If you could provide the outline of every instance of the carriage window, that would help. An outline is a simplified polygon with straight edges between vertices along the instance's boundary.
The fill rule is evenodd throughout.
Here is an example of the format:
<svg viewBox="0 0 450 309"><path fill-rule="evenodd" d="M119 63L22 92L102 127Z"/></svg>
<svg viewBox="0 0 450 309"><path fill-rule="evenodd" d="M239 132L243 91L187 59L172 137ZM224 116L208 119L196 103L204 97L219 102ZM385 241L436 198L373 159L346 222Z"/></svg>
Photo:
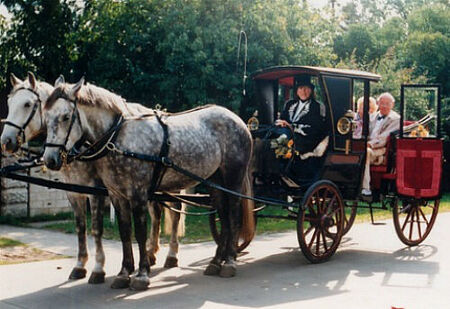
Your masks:
<svg viewBox="0 0 450 309"><path fill-rule="evenodd" d="M404 113L403 117L404 121L404 137L435 137L438 135L437 128L438 96L438 89L435 87L410 87L406 86L404 89Z"/></svg>

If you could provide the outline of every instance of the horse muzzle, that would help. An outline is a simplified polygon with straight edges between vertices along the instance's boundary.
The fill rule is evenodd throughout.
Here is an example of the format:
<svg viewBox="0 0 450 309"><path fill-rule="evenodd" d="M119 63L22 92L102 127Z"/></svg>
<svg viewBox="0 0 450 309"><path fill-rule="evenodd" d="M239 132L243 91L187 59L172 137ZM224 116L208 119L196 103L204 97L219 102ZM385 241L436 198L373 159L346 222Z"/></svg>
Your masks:
<svg viewBox="0 0 450 309"><path fill-rule="evenodd" d="M48 151L46 150L44 154L44 163L49 169L54 170L60 170L63 162L59 151L58 150L54 151Z"/></svg>
<svg viewBox="0 0 450 309"><path fill-rule="evenodd" d="M16 135L2 135L1 140L1 144L2 150L7 152L12 153L16 152L19 148L20 144L19 146L18 140Z"/></svg>

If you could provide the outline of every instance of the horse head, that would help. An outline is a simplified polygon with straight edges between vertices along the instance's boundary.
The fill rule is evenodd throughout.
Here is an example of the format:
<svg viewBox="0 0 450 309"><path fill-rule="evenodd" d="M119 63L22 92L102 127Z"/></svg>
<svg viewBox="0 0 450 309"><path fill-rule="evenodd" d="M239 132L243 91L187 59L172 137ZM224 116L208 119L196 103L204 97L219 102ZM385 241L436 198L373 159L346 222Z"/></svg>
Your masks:
<svg viewBox="0 0 450 309"><path fill-rule="evenodd" d="M44 158L44 162L47 167L54 170L59 170L64 162L64 157L67 153L82 136L83 132L80 113L77 106L78 94L84 83L84 77L79 82L73 85L58 81L55 85L56 87L45 102L43 112L45 123L47 130L47 139L45 145Z"/></svg>
<svg viewBox="0 0 450 309"><path fill-rule="evenodd" d="M18 78L13 74L9 77L13 87L8 97L8 107L9 111L7 119L4 121L5 125L1 137L1 144L3 149L9 152L16 152L22 144L32 139L45 129L42 119L42 105L49 95L53 88L52 86L46 83L37 81L33 73L29 72L27 78L23 81Z"/></svg>

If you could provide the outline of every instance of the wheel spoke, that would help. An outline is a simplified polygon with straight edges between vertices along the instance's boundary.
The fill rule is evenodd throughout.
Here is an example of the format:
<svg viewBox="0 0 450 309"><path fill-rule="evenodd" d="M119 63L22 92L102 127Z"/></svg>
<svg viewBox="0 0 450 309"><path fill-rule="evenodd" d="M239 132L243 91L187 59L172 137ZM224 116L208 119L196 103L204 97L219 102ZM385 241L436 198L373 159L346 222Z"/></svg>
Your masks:
<svg viewBox="0 0 450 309"><path fill-rule="evenodd" d="M320 254L319 253L320 245L320 234L322 232L320 232L318 233L317 234L316 245L315 252L316 250L316 255Z"/></svg>
<svg viewBox="0 0 450 309"><path fill-rule="evenodd" d="M324 244L325 251L328 251L328 248L326 242L325 232L323 231L321 231L322 237Z"/></svg>
<svg viewBox="0 0 450 309"><path fill-rule="evenodd" d="M402 232L403 232L405 228L409 218L411 214L411 211L408 211L408 213L406 217L405 222L404 220L401 230L402 228ZM400 216L400 211L399 214Z"/></svg>
<svg viewBox="0 0 450 309"><path fill-rule="evenodd" d="M414 223L414 210L412 210L411 213L412 213L410 227L409 235L409 239L412 239L413 223Z"/></svg>
<svg viewBox="0 0 450 309"><path fill-rule="evenodd" d="M315 227L311 225L306 231L305 233L304 231L304 237L306 237L311 231L311 230Z"/></svg>
<svg viewBox="0 0 450 309"><path fill-rule="evenodd" d="M429 223L429 222L426 217L421 208L419 208L419 210L421 214L421 215L425 222L428 227Z"/></svg>
<svg viewBox="0 0 450 309"><path fill-rule="evenodd" d="M419 210L420 209L419 206L416 210L417 223L419 236L419 239L422 238L421 228L420 225Z"/></svg>
<svg viewBox="0 0 450 309"><path fill-rule="evenodd" d="M321 208L322 212L325 212L324 207L326 203L326 198L327 200L329 190L325 188L324 190L324 194L322 195L322 199Z"/></svg>
<svg viewBox="0 0 450 309"><path fill-rule="evenodd" d="M318 230L317 226L316 228L311 239L310 243L308 244L308 248L310 251L313 243L314 243L316 235L318 231Z"/></svg>
<svg viewBox="0 0 450 309"><path fill-rule="evenodd" d="M309 207L311 213L315 218L317 215L317 214L314 209L312 203L312 197L310 201L309 199L307 206L308 204L308 209Z"/></svg>

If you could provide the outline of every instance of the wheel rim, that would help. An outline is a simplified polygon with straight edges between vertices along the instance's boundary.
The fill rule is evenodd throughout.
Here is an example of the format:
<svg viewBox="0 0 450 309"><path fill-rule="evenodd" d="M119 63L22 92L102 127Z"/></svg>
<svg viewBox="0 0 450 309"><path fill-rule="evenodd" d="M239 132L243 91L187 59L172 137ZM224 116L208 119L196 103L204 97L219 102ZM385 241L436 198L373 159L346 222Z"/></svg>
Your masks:
<svg viewBox="0 0 450 309"><path fill-rule="evenodd" d="M328 185L322 185L315 188L308 198L299 217L298 225L299 241L303 252L308 259L312 262L319 262L324 261L333 255L337 248L341 239L344 225L344 220L343 203L339 193L335 187Z"/></svg>
<svg viewBox="0 0 450 309"><path fill-rule="evenodd" d="M393 215L395 229L401 241L407 245L411 246L420 244L429 234L434 224L438 212L439 204L439 200L431 201L409 200L399 205L398 201L394 204Z"/></svg>

